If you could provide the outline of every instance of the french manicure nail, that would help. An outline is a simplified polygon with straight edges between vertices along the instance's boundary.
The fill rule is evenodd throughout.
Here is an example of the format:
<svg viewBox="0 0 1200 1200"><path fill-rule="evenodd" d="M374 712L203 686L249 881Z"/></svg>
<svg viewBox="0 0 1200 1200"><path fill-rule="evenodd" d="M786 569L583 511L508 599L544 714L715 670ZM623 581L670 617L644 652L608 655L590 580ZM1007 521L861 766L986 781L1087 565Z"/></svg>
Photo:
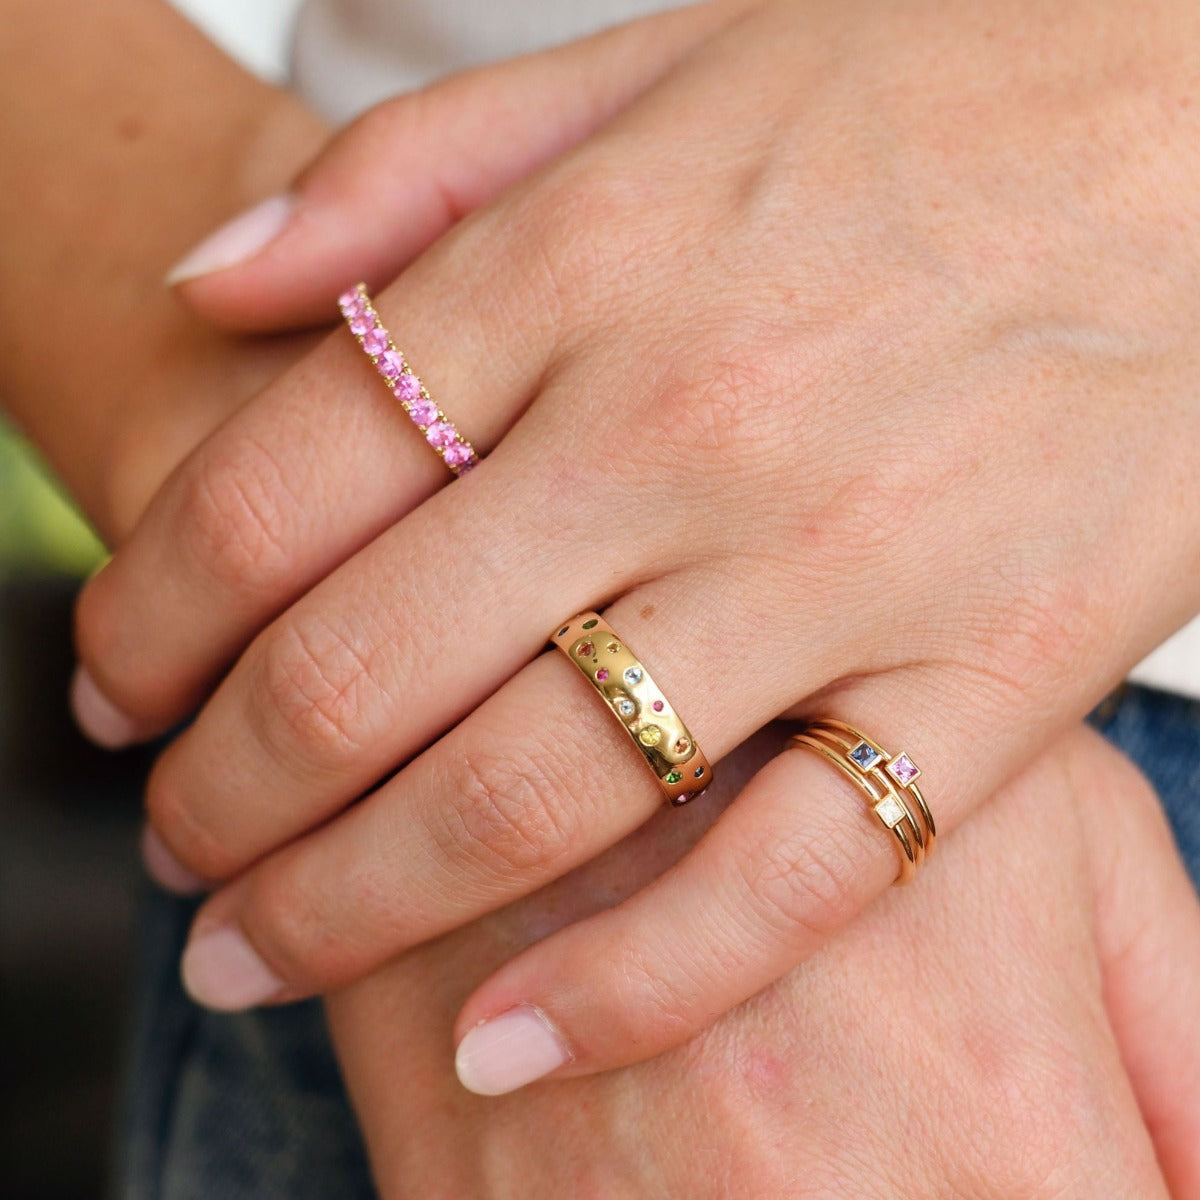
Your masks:
<svg viewBox="0 0 1200 1200"><path fill-rule="evenodd" d="M185 989L197 1003L221 1011L235 1011L253 1007L277 995L283 990L284 984L266 965L237 928L225 926L197 936L187 945L182 958L181 973Z"/></svg>
<svg viewBox="0 0 1200 1200"><path fill-rule="evenodd" d="M143 830L141 842L142 859L148 875L166 891L180 895L194 895L210 890L207 882L184 867L174 856L158 833L147 824Z"/></svg>
<svg viewBox="0 0 1200 1200"><path fill-rule="evenodd" d="M137 740L139 729L138 723L114 705L101 691L85 667L81 665L76 670L70 688L70 706L76 722L85 735L96 744L109 749L121 749Z"/></svg>
<svg viewBox="0 0 1200 1200"><path fill-rule="evenodd" d="M201 242L168 272L165 283L171 286L244 262L262 250L281 233L290 220L295 207L295 196L286 193L273 196L235 217Z"/></svg>
<svg viewBox="0 0 1200 1200"><path fill-rule="evenodd" d="M571 1060L571 1055L544 1013L532 1006L519 1006L477 1026L466 1035L458 1046L455 1063L458 1078L465 1088L480 1095L499 1095L516 1090L548 1074Z"/></svg>

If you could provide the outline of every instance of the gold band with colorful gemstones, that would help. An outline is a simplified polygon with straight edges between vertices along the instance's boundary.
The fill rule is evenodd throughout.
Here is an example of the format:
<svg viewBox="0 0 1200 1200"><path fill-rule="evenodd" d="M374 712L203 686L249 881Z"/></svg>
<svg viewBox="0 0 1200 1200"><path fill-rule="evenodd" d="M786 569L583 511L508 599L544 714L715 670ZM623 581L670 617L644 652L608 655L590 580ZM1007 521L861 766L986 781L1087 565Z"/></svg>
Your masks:
<svg viewBox="0 0 1200 1200"><path fill-rule="evenodd" d="M596 612L584 612L560 626L550 640L593 685L643 756L671 805L678 807L695 798L711 784L713 770L684 723L653 682L648 671L619 636Z"/></svg>
<svg viewBox="0 0 1200 1200"><path fill-rule="evenodd" d="M900 855L900 870L895 883L907 884L934 846L937 834L934 818L916 782L922 773L907 753L890 755L876 742L851 725L831 718L824 718L810 723L799 733L789 738L789 746L816 753L836 768L862 791L878 819L895 837Z"/></svg>

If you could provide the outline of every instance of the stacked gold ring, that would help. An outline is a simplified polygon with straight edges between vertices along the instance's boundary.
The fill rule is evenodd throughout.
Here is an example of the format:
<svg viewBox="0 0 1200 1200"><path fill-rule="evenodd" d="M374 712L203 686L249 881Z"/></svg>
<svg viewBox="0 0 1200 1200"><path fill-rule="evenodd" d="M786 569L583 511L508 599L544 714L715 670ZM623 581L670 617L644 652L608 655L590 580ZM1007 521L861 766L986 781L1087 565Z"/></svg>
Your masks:
<svg viewBox="0 0 1200 1200"><path fill-rule="evenodd" d="M812 723L789 740L789 745L817 753L836 768L864 793L878 819L895 837L900 854L900 872L895 882L902 885L909 882L924 859L933 849L937 834L933 816L916 781L922 773L907 753L891 755L877 743L852 726L834 719L822 719Z"/></svg>
<svg viewBox="0 0 1200 1200"><path fill-rule="evenodd" d="M658 689L646 669L628 646L597 613L588 611L561 625L550 641L575 665L606 703L650 766L669 803L679 807L699 795L712 781L712 768L680 717Z"/></svg>

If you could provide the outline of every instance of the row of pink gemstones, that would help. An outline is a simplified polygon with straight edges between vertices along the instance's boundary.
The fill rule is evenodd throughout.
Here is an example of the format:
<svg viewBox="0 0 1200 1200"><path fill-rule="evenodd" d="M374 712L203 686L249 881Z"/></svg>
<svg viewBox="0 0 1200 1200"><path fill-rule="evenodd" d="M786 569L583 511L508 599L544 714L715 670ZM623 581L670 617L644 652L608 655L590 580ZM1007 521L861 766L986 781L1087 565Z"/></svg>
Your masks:
<svg viewBox="0 0 1200 1200"><path fill-rule="evenodd" d="M338 303L343 316L367 353L372 357L375 367L416 425L420 427L428 443L440 453L448 466L457 474L462 474L474 467L478 460L474 451L429 397L418 378L395 347L370 303L362 285L339 296Z"/></svg>

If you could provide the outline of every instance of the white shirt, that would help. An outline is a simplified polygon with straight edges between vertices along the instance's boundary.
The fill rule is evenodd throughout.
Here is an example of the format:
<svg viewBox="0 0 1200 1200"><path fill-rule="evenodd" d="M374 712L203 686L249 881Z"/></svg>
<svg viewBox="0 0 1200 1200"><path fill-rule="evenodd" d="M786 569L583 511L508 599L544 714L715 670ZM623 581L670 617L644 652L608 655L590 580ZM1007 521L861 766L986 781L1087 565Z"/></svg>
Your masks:
<svg viewBox="0 0 1200 1200"><path fill-rule="evenodd" d="M449 72L557 44L635 17L677 6L684 0L254 0L173 0L234 53L267 77L286 78L315 109L339 124L384 98L425 84ZM1131 675L1135 681L1200 698L1200 621L1199 617L1149 657Z"/></svg>

